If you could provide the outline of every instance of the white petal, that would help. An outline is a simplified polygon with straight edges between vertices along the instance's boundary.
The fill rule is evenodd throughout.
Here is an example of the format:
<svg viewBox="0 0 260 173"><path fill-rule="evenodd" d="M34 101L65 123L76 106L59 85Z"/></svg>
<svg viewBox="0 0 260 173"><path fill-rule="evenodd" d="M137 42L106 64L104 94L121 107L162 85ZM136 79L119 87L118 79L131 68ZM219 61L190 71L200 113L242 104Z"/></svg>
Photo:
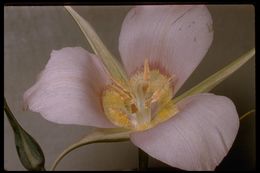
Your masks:
<svg viewBox="0 0 260 173"><path fill-rule="evenodd" d="M26 107L35 112L39 112L45 118L50 121L63 124L70 124L85 125L103 127L114 127L105 116L102 111L101 102L101 91L109 81L108 80L101 64L98 60L98 58L79 47L75 47L73 48L64 48L57 51L53 51L47 65L40 75L36 83L29 89L28 89L24 95L24 100Z"/></svg>
<svg viewBox="0 0 260 173"><path fill-rule="evenodd" d="M237 134L239 126L239 121L237 112L235 107L231 100L223 96L218 96L211 94L201 94L189 98L181 103L181 111L172 118L156 127L146 131L133 133L131 137L132 142L153 157L172 166L185 170L214 170L226 155L231 147Z"/></svg>
<svg viewBox="0 0 260 173"><path fill-rule="evenodd" d="M165 68L170 74L175 74L177 77L177 82L175 88L175 94L182 85L198 65L207 52L213 40L212 21L211 16L207 8L203 5L196 5L192 6L182 5L168 5L158 6L138 6L130 11L124 20L119 39L119 50L126 69L130 74L142 66L146 57L152 63L161 66L161 68Z"/></svg>

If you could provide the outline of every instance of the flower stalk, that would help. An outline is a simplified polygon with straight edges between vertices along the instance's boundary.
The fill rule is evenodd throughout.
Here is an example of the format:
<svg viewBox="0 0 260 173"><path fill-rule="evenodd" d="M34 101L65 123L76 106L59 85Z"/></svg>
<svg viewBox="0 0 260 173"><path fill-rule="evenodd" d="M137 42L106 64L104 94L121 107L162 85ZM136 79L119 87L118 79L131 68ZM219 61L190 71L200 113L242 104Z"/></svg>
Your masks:
<svg viewBox="0 0 260 173"><path fill-rule="evenodd" d="M144 151L139 148L138 149L139 164L139 171L146 171L148 167L148 164L149 158L148 154L144 152Z"/></svg>

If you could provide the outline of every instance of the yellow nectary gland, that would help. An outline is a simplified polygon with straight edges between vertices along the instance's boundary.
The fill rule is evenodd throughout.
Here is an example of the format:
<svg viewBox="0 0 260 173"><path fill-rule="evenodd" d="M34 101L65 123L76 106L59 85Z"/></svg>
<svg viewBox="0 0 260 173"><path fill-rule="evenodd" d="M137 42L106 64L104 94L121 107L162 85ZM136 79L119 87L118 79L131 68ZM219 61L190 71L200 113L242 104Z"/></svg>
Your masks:
<svg viewBox="0 0 260 173"><path fill-rule="evenodd" d="M102 102L105 114L112 123L118 126L130 129L137 130L144 130L152 127L163 121L164 121L171 117L178 112L177 108L171 101L173 94L172 82L172 78L169 77L160 73L159 70L149 70L149 66L147 61L145 61L144 68L143 72L138 72L131 77L127 87L122 87L119 83L114 83L107 87L107 88L103 93Z"/></svg>

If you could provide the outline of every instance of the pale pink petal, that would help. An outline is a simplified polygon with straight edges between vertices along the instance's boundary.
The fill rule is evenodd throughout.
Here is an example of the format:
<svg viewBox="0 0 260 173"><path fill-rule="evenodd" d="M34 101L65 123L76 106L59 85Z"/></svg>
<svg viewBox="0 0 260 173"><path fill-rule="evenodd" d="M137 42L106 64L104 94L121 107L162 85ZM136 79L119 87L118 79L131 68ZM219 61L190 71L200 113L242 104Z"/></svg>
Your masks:
<svg viewBox="0 0 260 173"><path fill-rule="evenodd" d="M192 6L188 5L165 5L161 6L138 6L132 9L127 15L123 23L119 39L119 49L121 57L127 71L131 74L143 64L145 58L148 58L152 64L160 64L161 68L165 68L170 74L175 74L177 77L177 83L175 89L176 92L199 64L207 52L213 40L212 19L208 9L203 5L196 5Z"/></svg>
<svg viewBox="0 0 260 173"><path fill-rule="evenodd" d="M218 96L211 94L201 94L189 98L181 103L181 111L172 118L165 122L153 128L146 131L133 133L130 138L132 142L153 157L172 166L185 170L214 170L226 155L231 147L237 134L239 126L239 121L237 112L235 107L231 100L223 96Z"/></svg>
<svg viewBox="0 0 260 173"><path fill-rule="evenodd" d="M36 83L29 89L25 92L24 97L25 106L35 112L39 112L45 118L50 121L63 124L70 124L85 125L101 127L114 127L105 116L102 110L101 103L101 91L109 81L105 73L101 64L98 60L98 58L79 47L72 48L64 48L57 51L53 51L47 65L40 75Z"/></svg>

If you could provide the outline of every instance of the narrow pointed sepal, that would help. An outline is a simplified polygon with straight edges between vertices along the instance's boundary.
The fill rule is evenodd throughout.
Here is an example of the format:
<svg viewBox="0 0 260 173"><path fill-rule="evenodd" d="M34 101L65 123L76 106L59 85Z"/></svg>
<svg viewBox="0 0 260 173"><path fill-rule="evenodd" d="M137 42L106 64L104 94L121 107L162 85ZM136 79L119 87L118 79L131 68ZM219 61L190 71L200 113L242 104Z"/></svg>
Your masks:
<svg viewBox="0 0 260 173"><path fill-rule="evenodd" d="M109 128L111 129L105 128L107 129L100 128L96 128L93 132L82 138L82 139L66 148L58 157L55 161L51 169L51 171L55 170L55 169L58 164L67 154L76 149L82 146L83 146L94 143L109 142L119 142L129 140L129 135L131 131L121 128Z"/></svg>
<svg viewBox="0 0 260 173"><path fill-rule="evenodd" d="M109 51L104 44L95 31L89 23L83 18L74 10L69 6L65 6L66 9L71 15L78 25L88 41L94 52L99 57L100 57L107 71L112 79L123 85L124 85L127 80L127 75L124 69L120 63L118 61Z"/></svg>
<svg viewBox="0 0 260 173"><path fill-rule="evenodd" d="M209 92L211 90L215 87L222 82L236 71L252 58L254 57L255 53L255 48L252 49L241 56L234 61L223 68L204 80L200 83L190 89L174 99L173 102L178 102L189 96L205 92Z"/></svg>

